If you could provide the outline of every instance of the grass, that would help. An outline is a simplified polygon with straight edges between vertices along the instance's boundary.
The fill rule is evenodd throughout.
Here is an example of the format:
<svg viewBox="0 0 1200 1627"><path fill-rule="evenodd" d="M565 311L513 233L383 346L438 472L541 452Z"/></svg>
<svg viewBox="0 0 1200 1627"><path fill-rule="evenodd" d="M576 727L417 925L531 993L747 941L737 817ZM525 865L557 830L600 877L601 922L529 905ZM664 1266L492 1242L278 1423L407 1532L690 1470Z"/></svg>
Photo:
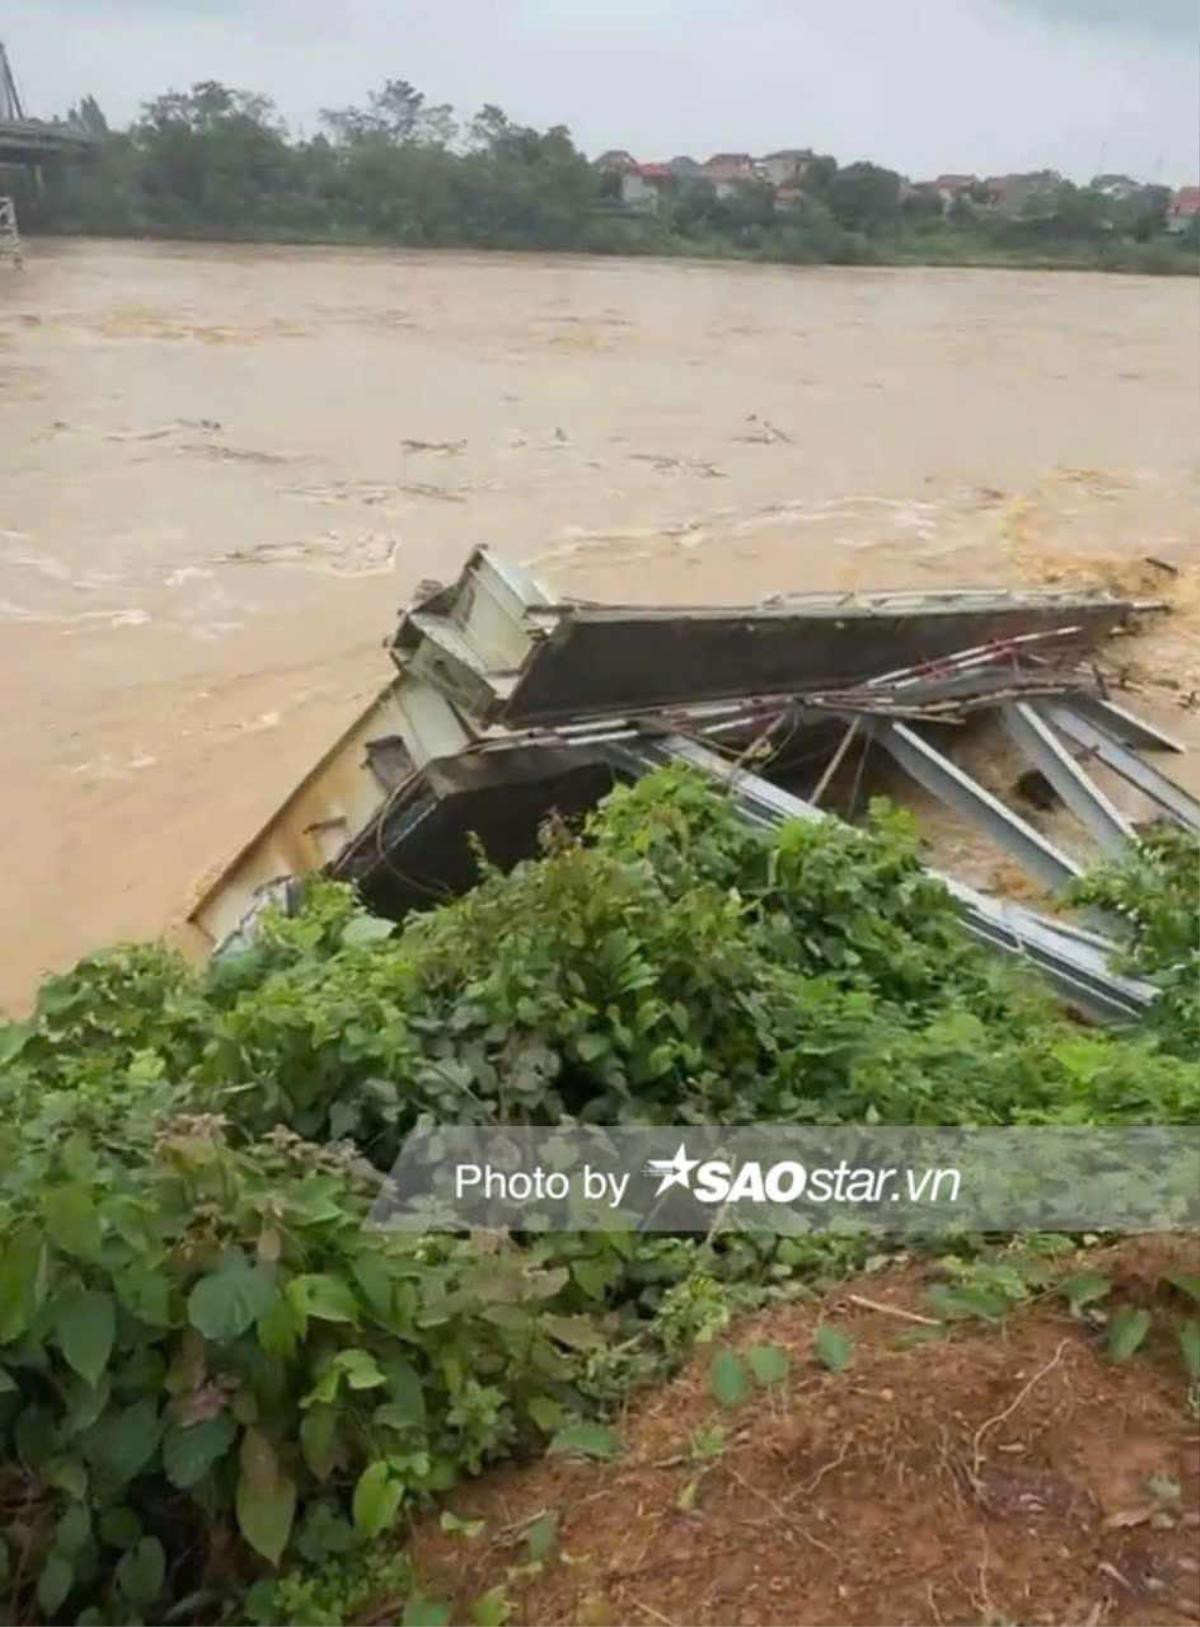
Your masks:
<svg viewBox="0 0 1200 1627"><path fill-rule="evenodd" d="M1143 243L1129 241L1051 240L1011 244L964 232L946 231L877 237L847 234L845 243L825 248L819 242L742 244L723 236L692 237L652 231L632 231L609 243L586 241L568 247L516 241L443 243L401 241L357 228L334 226L312 227L248 223L242 226L146 223L124 230L109 223L99 227L77 221L32 227L24 235L154 239L171 241L367 247L554 255L738 261L772 264L884 266L1091 272L1194 277L1200 273L1200 254L1193 243L1161 238Z"/></svg>

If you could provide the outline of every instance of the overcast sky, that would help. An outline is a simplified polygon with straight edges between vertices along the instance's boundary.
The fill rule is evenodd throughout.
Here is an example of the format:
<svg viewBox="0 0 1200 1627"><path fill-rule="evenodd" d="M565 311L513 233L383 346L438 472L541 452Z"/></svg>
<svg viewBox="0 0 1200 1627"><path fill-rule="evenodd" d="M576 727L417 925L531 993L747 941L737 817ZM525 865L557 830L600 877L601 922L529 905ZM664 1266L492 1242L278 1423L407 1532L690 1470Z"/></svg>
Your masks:
<svg viewBox="0 0 1200 1627"><path fill-rule="evenodd" d="M1196 0L2 0L0 24L28 110L37 116L61 111L85 92L95 94L112 122L125 122L148 97L207 77L269 94L293 127L312 131L320 108L358 102L386 77L400 77L467 114L492 100L522 123L567 123L586 151L627 146L643 159L727 149L760 152L783 146L813 146L847 162L867 156L919 179L946 169L988 173L1048 166L1082 179L1103 168L1179 185L1196 177L1200 105Z"/></svg>

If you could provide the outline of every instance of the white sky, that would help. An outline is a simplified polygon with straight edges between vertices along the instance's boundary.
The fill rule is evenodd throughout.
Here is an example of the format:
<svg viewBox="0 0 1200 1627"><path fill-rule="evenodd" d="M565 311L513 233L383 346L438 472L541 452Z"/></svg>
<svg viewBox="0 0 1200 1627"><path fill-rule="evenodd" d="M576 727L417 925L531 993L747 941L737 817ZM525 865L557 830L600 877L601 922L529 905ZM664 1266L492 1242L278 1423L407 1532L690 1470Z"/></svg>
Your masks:
<svg viewBox="0 0 1200 1627"><path fill-rule="evenodd" d="M1200 43L1195 0L5 0L0 25L28 110L36 116L60 112L85 93L94 93L112 122L125 123L149 97L208 77L270 95L293 127L314 130L320 107L359 102L386 77L402 78L468 116L489 100L523 123L566 123L587 152L622 145L644 158L805 145L834 153L842 163L867 157L920 179L944 170L988 173L1052 166L1080 180L1105 169L1181 185L1200 173Z"/></svg>

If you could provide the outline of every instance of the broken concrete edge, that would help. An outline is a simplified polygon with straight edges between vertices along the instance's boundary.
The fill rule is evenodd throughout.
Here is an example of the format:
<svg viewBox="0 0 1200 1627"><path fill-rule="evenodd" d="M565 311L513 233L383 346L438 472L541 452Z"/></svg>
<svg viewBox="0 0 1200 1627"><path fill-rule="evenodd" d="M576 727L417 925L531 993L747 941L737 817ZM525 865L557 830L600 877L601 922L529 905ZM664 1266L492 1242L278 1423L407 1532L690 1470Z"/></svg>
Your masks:
<svg viewBox="0 0 1200 1627"><path fill-rule="evenodd" d="M289 793L278 808L209 882L203 883L187 913L187 920L213 948L237 931L258 891L285 876L300 875L322 868L375 813L381 792L379 779L370 766L368 748L373 740L397 733L396 698L401 683L393 679L360 711ZM454 749L467 742L464 732ZM333 843L340 827L341 839Z"/></svg>
<svg viewBox="0 0 1200 1627"><path fill-rule="evenodd" d="M798 594L751 606L602 605L557 599L526 570L501 563L487 548L475 549L455 582L403 614L389 650L400 671L430 680L479 723L517 727L636 712L779 691L834 690L877 676L879 668L906 669L918 656L928 664L956 651L1052 630L1082 653L1141 609L1164 608L1158 601L1137 601L1103 592L1085 593L1062 589L909 591Z"/></svg>

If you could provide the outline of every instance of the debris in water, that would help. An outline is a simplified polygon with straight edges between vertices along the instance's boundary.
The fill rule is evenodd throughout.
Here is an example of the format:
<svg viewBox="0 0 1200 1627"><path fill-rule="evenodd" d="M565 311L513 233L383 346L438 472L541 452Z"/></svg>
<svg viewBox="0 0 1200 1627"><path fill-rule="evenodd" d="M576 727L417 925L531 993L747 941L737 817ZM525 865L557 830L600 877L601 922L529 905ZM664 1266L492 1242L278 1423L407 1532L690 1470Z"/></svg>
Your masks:
<svg viewBox="0 0 1200 1627"><path fill-rule="evenodd" d="M1101 590L790 593L749 607L627 606L557 600L536 578L481 549L472 553L456 583L422 581L388 648L397 673L202 896L189 917L212 949L243 940L268 898L287 898L295 878L315 869L355 883L376 911L389 916L465 888L475 879L475 841L500 865L531 854L547 815L582 813L617 783L680 762L726 786L743 817L758 826L835 817L843 757L853 776L852 811L866 765L882 756L977 827L1053 891L1081 873L1078 861L954 760L954 738L983 719L1000 722L1027 763L1017 794L1062 802L1101 848L1124 845L1133 828L1087 771L1098 760L1176 822L1200 829L1200 805L1139 753L1178 750L1178 744L1113 701L1095 659L1100 643L1138 614L1164 607ZM1035 964L1068 1003L1094 1021L1129 1020L1154 998L1150 986L1110 971L1111 942L1088 927L1043 915L934 871L955 896L969 932L989 946Z"/></svg>

